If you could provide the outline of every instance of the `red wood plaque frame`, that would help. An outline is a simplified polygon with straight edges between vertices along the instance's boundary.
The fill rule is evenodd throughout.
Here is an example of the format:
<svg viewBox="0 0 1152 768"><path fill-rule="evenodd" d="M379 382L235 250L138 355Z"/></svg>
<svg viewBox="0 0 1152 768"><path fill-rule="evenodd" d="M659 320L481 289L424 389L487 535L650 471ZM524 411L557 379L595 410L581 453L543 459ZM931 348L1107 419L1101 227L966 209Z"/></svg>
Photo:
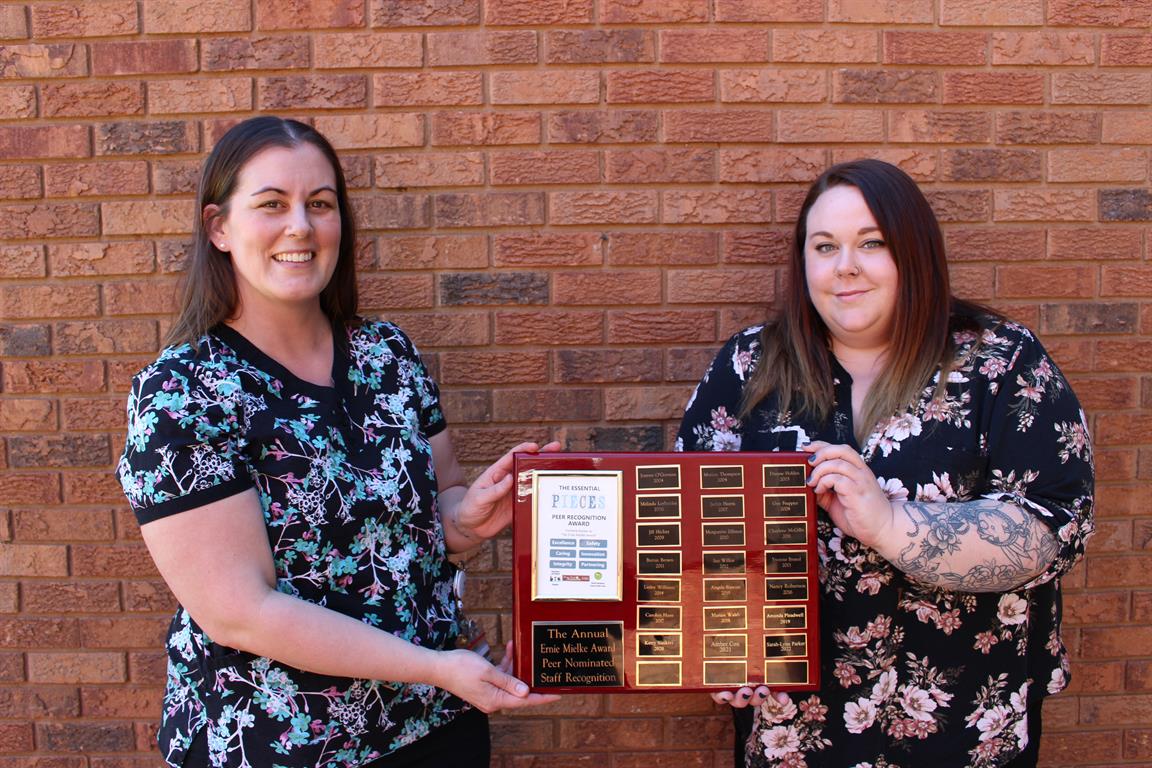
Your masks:
<svg viewBox="0 0 1152 768"><path fill-rule="evenodd" d="M775 690L817 690L819 683L819 632L815 501L805 481L808 472L807 453L548 453L515 455L514 546L514 630L516 674L538 692L646 692L730 689L746 684L767 684Z"/></svg>

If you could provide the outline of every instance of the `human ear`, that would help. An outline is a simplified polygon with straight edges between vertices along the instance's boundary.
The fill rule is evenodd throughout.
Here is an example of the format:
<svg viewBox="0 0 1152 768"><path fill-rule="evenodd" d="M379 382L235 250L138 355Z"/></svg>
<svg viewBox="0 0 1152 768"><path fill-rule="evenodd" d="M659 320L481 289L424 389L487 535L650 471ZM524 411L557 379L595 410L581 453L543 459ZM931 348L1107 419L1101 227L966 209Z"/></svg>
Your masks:
<svg viewBox="0 0 1152 768"><path fill-rule="evenodd" d="M210 204L205 206L202 212L202 223L209 239L218 250L225 252L229 251L224 209L220 205Z"/></svg>

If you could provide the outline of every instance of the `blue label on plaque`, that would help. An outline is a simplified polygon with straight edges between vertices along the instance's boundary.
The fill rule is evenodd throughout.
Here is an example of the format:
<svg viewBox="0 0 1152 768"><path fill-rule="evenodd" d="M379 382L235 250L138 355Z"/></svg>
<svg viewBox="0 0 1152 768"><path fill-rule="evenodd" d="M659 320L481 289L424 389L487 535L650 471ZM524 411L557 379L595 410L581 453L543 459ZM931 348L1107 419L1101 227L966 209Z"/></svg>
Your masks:
<svg viewBox="0 0 1152 768"><path fill-rule="evenodd" d="M570 570L576 567L576 560L549 560L549 567L556 569L565 569Z"/></svg>

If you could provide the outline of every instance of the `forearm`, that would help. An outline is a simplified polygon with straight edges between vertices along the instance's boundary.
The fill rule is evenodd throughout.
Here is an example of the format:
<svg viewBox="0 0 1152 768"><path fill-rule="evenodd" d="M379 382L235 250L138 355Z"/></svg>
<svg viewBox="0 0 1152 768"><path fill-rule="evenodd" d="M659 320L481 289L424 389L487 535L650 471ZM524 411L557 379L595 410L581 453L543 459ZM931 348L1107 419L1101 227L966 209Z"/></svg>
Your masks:
<svg viewBox="0 0 1152 768"><path fill-rule="evenodd" d="M1052 531L1033 515L1016 504L985 499L963 502L894 502L890 533L874 546L885 558L915 581L934 587L965 592L1003 592L1019 587L1040 574L1053 562L1059 551L1059 543Z"/></svg>
<svg viewBox="0 0 1152 768"><path fill-rule="evenodd" d="M471 550L488 539L460 524L459 519L460 506L467 490L463 485L455 485L441 491L438 498L438 510L445 538L445 543L448 551L453 554L465 552Z"/></svg>

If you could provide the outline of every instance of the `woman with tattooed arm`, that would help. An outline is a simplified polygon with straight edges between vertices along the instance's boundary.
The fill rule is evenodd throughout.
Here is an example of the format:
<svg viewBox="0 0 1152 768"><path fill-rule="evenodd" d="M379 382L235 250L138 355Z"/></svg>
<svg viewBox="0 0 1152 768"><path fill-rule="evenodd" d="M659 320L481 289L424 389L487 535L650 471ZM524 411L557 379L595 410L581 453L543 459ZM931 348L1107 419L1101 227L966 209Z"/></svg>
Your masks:
<svg viewBox="0 0 1152 768"><path fill-rule="evenodd" d="M676 445L681 450L807 451L818 508L822 668L820 692L789 695L760 687L715 693L714 700L756 711L743 751L749 766L855 768L998 768L1037 765L1042 700L1068 683L1068 656L1060 637L1060 577L1078 561L1092 529L1093 457L1082 410L1063 376L1030 330L951 294L941 230L923 194L904 172L878 160L860 160L831 167L814 182L800 210L781 311L767 323L739 332L721 349L687 406Z"/></svg>

